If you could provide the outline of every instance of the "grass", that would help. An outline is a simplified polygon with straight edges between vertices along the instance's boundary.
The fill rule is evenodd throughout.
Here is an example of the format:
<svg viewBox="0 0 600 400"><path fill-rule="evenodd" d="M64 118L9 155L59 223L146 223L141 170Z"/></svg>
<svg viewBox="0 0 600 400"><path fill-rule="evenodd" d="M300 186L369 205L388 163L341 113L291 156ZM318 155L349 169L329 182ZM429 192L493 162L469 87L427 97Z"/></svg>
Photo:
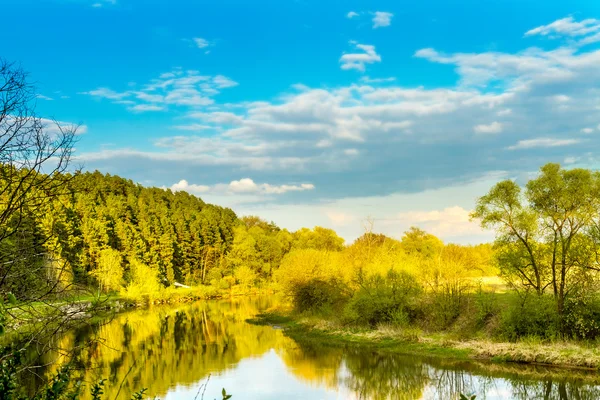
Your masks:
<svg viewBox="0 0 600 400"><path fill-rule="evenodd" d="M596 370L600 370L600 348L593 343L577 343L562 341L550 343L533 340L526 340L514 343L498 342L487 339L458 340L450 334L443 333L427 334L415 328L400 328L388 325L383 325L373 329L342 326L334 322L316 317L300 317L284 313L275 312L262 314L247 322L262 325L273 325L283 328L288 336L300 343L348 347L362 347L380 351L412 355L440 357L456 360L473 360L517 363Z"/></svg>

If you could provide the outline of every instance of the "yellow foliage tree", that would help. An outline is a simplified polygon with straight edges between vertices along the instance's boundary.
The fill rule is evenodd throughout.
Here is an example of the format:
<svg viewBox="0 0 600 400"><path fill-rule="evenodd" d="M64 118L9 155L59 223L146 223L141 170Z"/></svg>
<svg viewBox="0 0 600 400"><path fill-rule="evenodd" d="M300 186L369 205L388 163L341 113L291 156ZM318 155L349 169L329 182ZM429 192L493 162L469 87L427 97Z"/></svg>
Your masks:
<svg viewBox="0 0 600 400"><path fill-rule="evenodd" d="M156 270L136 259L130 261L130 272L131 278L129 283L126 287L124 293L126 296L134 298L144 295L156 295L161 291L162 287L159 282Z"/></svg>
<svg viewBox="0 0 600 400"><path fill-rule="evenodd" d="M257 274L247 265L244 264L237 267L234 272L234 276L239 284L246 288L249 288L253 286L257 278Z"/></svg>
<svg viewBox="0 0 600 400"><path fill-rule="evenodd" d="M119 251L111 248L107 248L100 251L98 266L91 274L93 276L97 279L100 285L100 290L105 291L120 290L123 278L122 257Z"/></svg>
<svg viewBox="0 0 600 400"><path fill-rule="evenodd" d="M351 279L352 271L348 268L344 268L342 261L341 253L311 249L299 249L293 250L284 257L279 268L275 275L275 279L281 286L283 290L288 292L299 286L304 284L312 280L320 280L325 281L338 280L348 283Z"/></svg>

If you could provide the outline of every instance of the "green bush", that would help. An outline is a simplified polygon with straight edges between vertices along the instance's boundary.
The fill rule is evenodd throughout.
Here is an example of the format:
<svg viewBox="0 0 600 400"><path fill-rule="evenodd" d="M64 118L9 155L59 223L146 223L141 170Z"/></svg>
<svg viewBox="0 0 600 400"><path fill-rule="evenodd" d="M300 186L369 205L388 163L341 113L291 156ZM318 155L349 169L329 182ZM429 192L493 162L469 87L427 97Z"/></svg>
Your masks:
<svg viewBox="0 0 600 400"><path fill-rule="evenodd" d="M319 279L314 279L297 286L292 289L292 296L294 307L298 312L316 312L335 309L339 307L347 301L348 297L344 285L336 281L327 281Z"/></svg>
<svg viewBox="0 0 600 400"><path fill-rule="evenodd" d="M486 291L480 285L474 296L475 320L476 320L477 328L482 328L493 318L499 314L500 306L498 299L498 295L494 292Z"/></svg>
<svg viewBox="0 0 600 400"><path fill-rule="evenodd" d="M536 296L538 295L527 295L525 296L514 296L509 303L505 311L501 314L498 335L507 340L514 341L521 338L530 337L536 337L540 339L553 339L559 337L559 320L554 298L550 295Z"/></svg>
<svg viewBox="0 0 600 400"><path fill-rule="evenodd" d="M447 329L457 320L462 313L466 312L467 307L468 289L467 285L460 281L451 283L445 283L438 286L433 291L428 293L423 304L424 319L428 328L438 330Z"/></svg>
<svg viewBox="0 0 600 400"><path fill-rule="evenodd" d="M348 322L366 325L373 327L381 323L390 323L401 326L406 326L414 320L417 312L415 305L418 297L421 293L421 287L411 275L390 270L386 277L376 276L368 279L352 297L346 306L344 312L344 319Z"/></svg>
<svg viewBox="0 0 600 400"><path fill-rule="evenodd" d="M596 294L581 294L577 293L566 300L564 314L564 333L569 337L576 339L597 339L600 335L600 297Z"/></svg>

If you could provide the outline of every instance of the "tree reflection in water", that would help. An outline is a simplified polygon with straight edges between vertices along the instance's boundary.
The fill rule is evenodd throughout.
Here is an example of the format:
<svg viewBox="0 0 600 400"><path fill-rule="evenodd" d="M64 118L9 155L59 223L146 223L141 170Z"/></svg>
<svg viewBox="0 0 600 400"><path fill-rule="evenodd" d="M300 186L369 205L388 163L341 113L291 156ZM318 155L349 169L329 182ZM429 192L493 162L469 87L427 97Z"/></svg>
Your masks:
<svg viewBox="0 0 600 400"><path fill-rule="evenodd" d="M598 380L593 373L564 371L517 365L505 365L451 361L377 352L367 349L350 348L346 349L298 343L285 336L282 331L268 326L251 325L244 321L272 305L272 300L263 298L203 302L177 307L158 307L123 314L104 324L83 327L53 339L62 349L72 349L93 339L92 344L74 353L47 353L38 362L45 363L54 362L42 372L48 376L57 370L59 365L70 362L79 368L80 377L88 384L107 377L106 398L114 398L122 381L121 395L125 398L140 388L148 387L148 397L163 397L178 387L196 387L209 376L230 375L235 386L236 376L251 375L256 384L266 383L270 368L281 368L281 364L273 365L265 355L273 349L289 373L289 378L300 388L324 388L323 395L335 398L341 389L356 399L454 399L461 393L476 393L477 399L496 398L535 399L600 399ZM257 399L278 398L278 389L291 383L278 381ZM23 382L32 393L40 383L40 378L25 376ZM227 387L228 391L240 394L238 398L248 399L243 387ZM248 371L241 360L253 360L259 368Z"/></svg>

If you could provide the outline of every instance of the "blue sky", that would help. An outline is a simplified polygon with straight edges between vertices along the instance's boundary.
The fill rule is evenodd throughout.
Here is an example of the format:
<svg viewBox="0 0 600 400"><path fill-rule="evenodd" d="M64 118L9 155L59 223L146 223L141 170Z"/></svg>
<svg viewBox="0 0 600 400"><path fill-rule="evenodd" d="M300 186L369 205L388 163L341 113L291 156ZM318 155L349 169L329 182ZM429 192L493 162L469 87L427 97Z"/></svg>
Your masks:
<svg viewBox="0 0 600 400"><path fill-rule="evenodd" d="M290 229L318 225L334 228L349 241L361 234L366 217L375 220L375 229L397 237L410 225L420 225L448 241L477 242L492 238L467 219L476 199L501 178L525 180L547 161L596 169L600 129L600 2L590 1L421 1L417 2L277 0L267 1L3 0L3 14L21 16L2 20L0 57L21 63L36 83L40 96L36 107L41 116L81 125L76 160L87 168L120 175L143 184L188 191L211 202L232 207L239 214L258 214Z"/></svg>

